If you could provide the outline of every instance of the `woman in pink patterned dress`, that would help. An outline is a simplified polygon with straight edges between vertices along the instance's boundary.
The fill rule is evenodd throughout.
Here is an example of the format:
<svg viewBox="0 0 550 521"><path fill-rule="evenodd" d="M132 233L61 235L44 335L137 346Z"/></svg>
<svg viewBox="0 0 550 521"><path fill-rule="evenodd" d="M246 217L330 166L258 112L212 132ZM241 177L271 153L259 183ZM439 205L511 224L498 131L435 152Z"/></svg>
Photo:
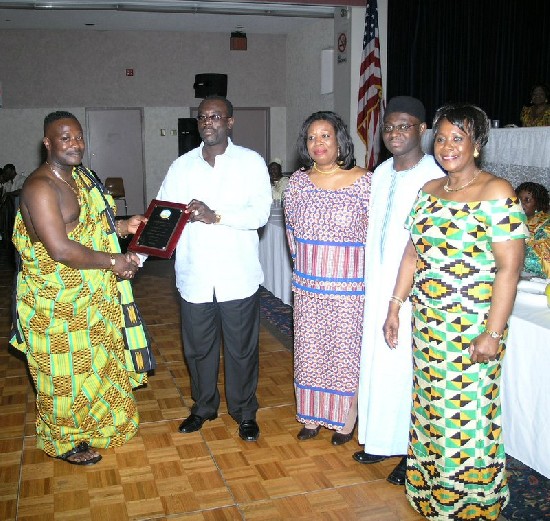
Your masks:
<svg viewBox="0 0 550 521"><path fill-rule="evenodd" d="M297 406L297 420L305 425L298 434L298 439L304 440L316 437L322 426L336 431L332 437L332 444L340 445L352 439L357 415L357 397L364 300L364 246L367 228L371 173L355 165L352 140L343 121L334 112L315 112L303 123L298 140L298 154L305 167L293 173L285 193L285 211L288 241L294 262L293 279L294 305L294 378Z"/></svg>

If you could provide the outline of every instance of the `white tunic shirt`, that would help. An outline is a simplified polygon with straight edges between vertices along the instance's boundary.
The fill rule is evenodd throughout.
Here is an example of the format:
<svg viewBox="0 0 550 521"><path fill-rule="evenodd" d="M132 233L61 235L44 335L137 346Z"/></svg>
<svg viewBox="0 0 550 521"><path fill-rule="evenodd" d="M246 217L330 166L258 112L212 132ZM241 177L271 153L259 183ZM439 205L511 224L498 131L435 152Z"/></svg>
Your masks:
<svg viewBox="0 0 550 521"><path fill-rule="evenodd" d="M175 160L170 167L156 197L161 200L187 204L193 199L203 202L222 217L220 224L207 224L200 222L188 222L177 245L175 266L176 284L182 298L193 303L212 302L214 293L219 302L245 298L254 294L264 279L258 256L258 228L264 225L269 217L271 201L271 188L266 165L262 157L254 151L235 145L230 140L224 154L216 156L213 168L202 157L203 144Z"/></svg>
<svg viewBox="0 0 550 521"><path fill-rule="evenodd" d="M358 403L358 441L364 444L364 452L380 455L397 455L406 454L408 439L412 393L412 362L411 305L407 300L399 312L400 325L398 334L399 342L396 349L390 349L385 342L382 329L387 313L389 300L396 282L398 269L410 234L403 226L420 188L429 180L443 176L444 172L438 167L432 155L425 155L412 169L396 172L393 168L393 158L388 159L374 171L371 189L371 202L369 224L366 243L366 264L365 271L366 293L363 338L361 355Z"/></svg>

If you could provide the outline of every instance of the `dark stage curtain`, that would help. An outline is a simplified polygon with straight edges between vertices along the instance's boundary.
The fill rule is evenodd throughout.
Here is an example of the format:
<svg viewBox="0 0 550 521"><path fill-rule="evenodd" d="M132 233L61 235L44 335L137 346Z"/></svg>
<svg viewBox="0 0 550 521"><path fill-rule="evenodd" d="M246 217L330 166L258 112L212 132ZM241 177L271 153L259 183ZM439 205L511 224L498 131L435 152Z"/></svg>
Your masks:
<svg viewBox="0 0 550 521"><path fill-rule="evenodd" d="M519 116L522 106L529 104L531 87L538 83L550 83L550 0L464 0L460 2L447 2L439 0L388 0L388 44L387 99L396 95L412 95L422 100L426 106L428 123L432 121L436 109L446 102L465 101L475 103L486 111L490 119L499 119L501 126L512 123L519 125Z"/></svg>

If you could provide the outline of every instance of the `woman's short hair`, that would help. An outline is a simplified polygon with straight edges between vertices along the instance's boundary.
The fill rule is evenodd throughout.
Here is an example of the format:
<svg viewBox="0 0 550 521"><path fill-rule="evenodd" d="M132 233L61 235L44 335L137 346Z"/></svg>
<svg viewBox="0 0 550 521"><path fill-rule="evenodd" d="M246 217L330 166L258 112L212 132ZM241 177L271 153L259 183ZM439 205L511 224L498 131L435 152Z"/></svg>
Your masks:
<svg viewBox="0 0 550 521"><path fill-rule="evenodd" d="M474 144L480 149L487 143L490 126L490 121L487 115L482 109L475 105L468 103L451 103L440 107L436 112L432 126L434 136L438 132L441 122L445 119L465 133L469 136Z"/></svg>
<svg viewBox="0 0 550 521"><path fill-rule="evenodd" d="M309 168L313 165L313 161L308 152L307 147L307 137L309 128L314 121L326 121L332 125L336 133L336 137L339 148L339 153L337 159L337 163L343 170L348 170L355 167L354 146L346 125L339 115L331 111L320 111L314 113L305 120L300 130L297 142L297 150L301 166Z"/></svg>
<svg viewBox="0 0 550 521"><path fill-rule="evenodd" d="M545 186L541 184L534 182L522 182L515 190L517 196L523 191L527 192L531 194L535 202L535 210L547 212L549 209L550 204L550 200L549 193Z"/></svg>

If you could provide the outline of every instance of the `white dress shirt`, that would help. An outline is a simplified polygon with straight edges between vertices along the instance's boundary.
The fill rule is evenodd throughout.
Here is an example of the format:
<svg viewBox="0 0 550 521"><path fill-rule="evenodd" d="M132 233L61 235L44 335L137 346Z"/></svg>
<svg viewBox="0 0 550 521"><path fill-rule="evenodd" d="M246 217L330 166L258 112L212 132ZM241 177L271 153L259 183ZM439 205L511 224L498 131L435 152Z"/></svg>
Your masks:
<svg viewBox="0 0 550 521"><path fill-rule="evenodd" d="M254 151L235 145L228 138L228 146L223 154L216 156L213 168L202 157L203 144L175 160L170 167L157 195L160 200L187 204L193 199L204 202L209 208L221 216L220 224L207 224L200 222L188 222L177 245L175 266L176 284L182 298L193 303L213 302L214 292L217 300L221 302L249 297L255 293L264 279L258 256L258 229L266 224L270 214L271 188L266 164L262 157Z"/></svg>

